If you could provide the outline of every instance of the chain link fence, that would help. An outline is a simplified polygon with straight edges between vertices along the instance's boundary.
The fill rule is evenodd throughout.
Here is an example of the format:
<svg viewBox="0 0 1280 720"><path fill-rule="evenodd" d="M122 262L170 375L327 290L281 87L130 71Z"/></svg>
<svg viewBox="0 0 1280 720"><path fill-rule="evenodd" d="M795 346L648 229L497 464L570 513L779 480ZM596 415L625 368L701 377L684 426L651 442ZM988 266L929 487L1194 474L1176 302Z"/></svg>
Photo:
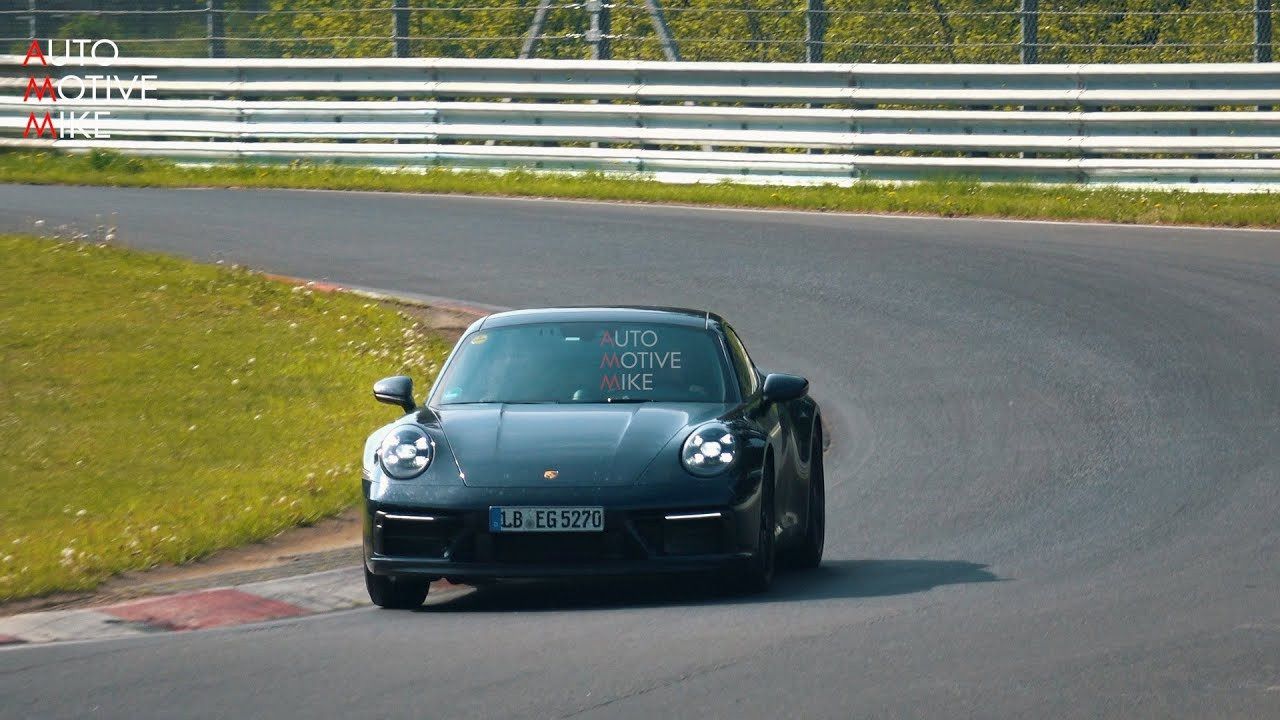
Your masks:
<svg viewBox="0 0 1280 720"><path fill-rule="evenodd" d="M109 38L129 56L326 57L510 57L650 59L675 58L702 61L940 63L1126 63L1271 61L1272 0L879 0L399 0L175 0L167 3L136 0L0 0L0 44L9 52L23 53L31 38Z"/></svg>

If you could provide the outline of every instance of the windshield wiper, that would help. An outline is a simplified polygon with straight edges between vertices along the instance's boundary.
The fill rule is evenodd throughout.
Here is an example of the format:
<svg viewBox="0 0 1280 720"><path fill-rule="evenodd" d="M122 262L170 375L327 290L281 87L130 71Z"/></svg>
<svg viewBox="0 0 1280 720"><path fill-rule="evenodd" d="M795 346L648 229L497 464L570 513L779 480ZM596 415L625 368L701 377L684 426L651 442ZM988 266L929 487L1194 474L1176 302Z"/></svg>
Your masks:
<svg viewBox="0 0 1280 720"><path fill-rule="evenodd" d="M604 399L606 403L640 403L653 402L653 400L646 398L611 398L613 397Z"/></svg>
<svg viewBox="0 0 1280 720"><path fill-rule="evenodd" d="M442 403L442 405L447 406L486 404L526 405L539 404L561 404L561 401L552 400L540 401L516 401L494 400L480 400L476 401L469 401Z"/></svg>
<svg viewBox="0 0 1280 720"><path fill-rule="evenodd" d="M561 404L561 401L553 400L545 400L543 401L504 401L504 404L513 405L522 405L545 404Z"/></svg>

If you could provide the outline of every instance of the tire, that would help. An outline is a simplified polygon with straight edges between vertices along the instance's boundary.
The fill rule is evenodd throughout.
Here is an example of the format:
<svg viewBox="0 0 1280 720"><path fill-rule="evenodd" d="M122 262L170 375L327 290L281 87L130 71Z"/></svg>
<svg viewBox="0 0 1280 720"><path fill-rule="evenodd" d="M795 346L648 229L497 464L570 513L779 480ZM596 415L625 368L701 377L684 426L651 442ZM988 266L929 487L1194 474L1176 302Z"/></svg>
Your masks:
<svg viewBox="0 0 1280 720"><path fill-rule="evenodd" d="M429 581L420 580L403 577L377 575L370 573L366 566L364 572L367 591L372 602L381 608L411 610L421 606L429 592Z"/></svg>
<svg viewBox="0 0 1280 720"><path fill-rule="evenodd" d="M746 593L760 593L766 591L771 587L776 570L777 558L774 512L773 474L772 465L768 464L765 468L759 517L759 525L757 541L757 549L747 567L736 576L736 589Z"/></svg>
<svg viewBox="0 0 1280 720"><path fill-rule="evenodd" d="M798 568L811 569L819 566L823 556L825 541L825 481L821 425L815 429L815 436L812 440L811 449L809 494L805 533L802 542L793 555L793 565Z"/></svg>

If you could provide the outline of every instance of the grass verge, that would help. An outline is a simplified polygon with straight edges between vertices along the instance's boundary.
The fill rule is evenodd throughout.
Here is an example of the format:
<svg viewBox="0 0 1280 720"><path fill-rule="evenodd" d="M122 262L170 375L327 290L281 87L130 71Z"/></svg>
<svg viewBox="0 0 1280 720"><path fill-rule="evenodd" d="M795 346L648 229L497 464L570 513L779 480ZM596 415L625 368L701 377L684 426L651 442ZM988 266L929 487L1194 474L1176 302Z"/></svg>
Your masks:
<svg viewBox="0 0 1280 720"><path fill-rule="evenodd" d="M892 185L864 183L853 186L785 187L730 184L672 185L647 179L598 175L551 175L520 171L501 174L480 171L460 172L440 169L421 173L395 173L338 165L263 165L247 163L206 167L184 167L164 160L135 158L102 151L79 155L50 152L15 151L0 153L0 182L36 184L78 184L150 187L254 187L358 190L594 199L618 201L701 204L735 207L914 214L950 217L990 217L1252 227L1280 227L1280 201L1270 194L1216 194L1195 192L1017 184L987 184L965 180L944 180Z"/></svg>
<svg viewBox="0 0 1280 720"><path fill-rule="evenodd" d="M221 548L258 540L338 512L358 499L359 453L365 433L393 417L394 410L374 404L368 389L377 377L404 372L423 383L432 379L448 349L444 342L423 332L412 319L382 305L344 294L314 294L244 271L98 245L0 235L0 565L0 601L91 587L118 571L193 560Z"/></svg>

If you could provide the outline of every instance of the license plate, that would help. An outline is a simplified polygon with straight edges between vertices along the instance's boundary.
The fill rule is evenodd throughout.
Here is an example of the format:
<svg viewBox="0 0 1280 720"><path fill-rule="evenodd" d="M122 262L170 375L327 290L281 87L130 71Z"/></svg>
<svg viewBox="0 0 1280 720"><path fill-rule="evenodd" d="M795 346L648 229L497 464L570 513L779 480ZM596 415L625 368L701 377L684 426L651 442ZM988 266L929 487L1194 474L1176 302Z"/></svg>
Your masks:
<svg viewBox="0 0 1280 720"><path fill-rule="evenodd" d="M598 532L603 531L603 507L526 507L492 506L489 510L489 531L494 532Z"/></svg>

